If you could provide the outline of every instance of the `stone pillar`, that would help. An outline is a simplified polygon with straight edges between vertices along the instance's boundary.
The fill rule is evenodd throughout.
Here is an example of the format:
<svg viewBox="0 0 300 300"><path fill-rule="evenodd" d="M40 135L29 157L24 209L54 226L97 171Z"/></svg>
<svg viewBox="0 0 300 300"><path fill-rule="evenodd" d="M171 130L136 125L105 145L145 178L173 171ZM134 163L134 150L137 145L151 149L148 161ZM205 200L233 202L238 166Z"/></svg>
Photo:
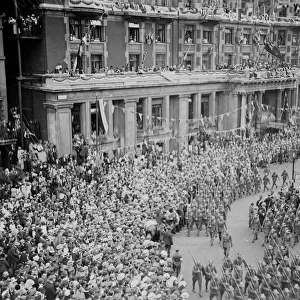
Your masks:
<svg viewBox="0 0 300 300"><path fill-rule="evenodd" d="M197 102L197 106L195 107L197 107L196 116L197 119L200 119L201 117L202 112L201 111L201 107L202 93L200 92L196 94L195 95L195 101Z"/></svg>
<svg viewBox="0 0 300 300"><path fill-rule="evenodd" d="M276 121L280 122L281 121L282 111L281 112L282 104L282 95L283 91L280 89L278 90L277 91L277 99L276 104L277 102L276 107Z"/></svg>
<svg viewBox="0 0 300 300"><path fill-rule="evenodd" d="M262 100L264 92L262 91L261 90L258 94L257 102L258 108L258 127L260 130L262 118Z"/></svg>
<svg viewBox="0 0 300 300"><path fill-rule="evenodd" d="M288 108L291 108L292 106L292 89L287 89L287 100Z"/></svg>
<svg viewBox="0 0 300 300"><path fill-rule="evenodd" d="M162 111L162 118L163 116L162 123L163 126L168 132L169 128L170 110L170 99L169 95L166 95L163 100Z"/></svg>
<svg viewBox="0 0 300 300"><path fill-rule="evenodd" d="M114 125L113 118L113 107L112 100L107 100L107 102L105 108L105 112L107 120L108 126L108 133L107 131L108 140L112 140L113 138Z"/></svg>
<svg viewBox="0 0 300 300"><path fill-rule="evenodd" d="M138 99L126 99L125 102L125 111L124 109L125 117L125 147L126 152L130 152L134 151L134 146L136 145L137 135L136 113L136 111Z"/></svg>
<svg viewBox="0 0 300 300"><path fill-rule="evenodd" d="M238 110L237 112L238 106L238 93L230 93L229 98L229 108L228 112L230 112L230 114L228 120L228 129L236 129L237 127L237 122Z"/></svg>
<svg viewBox="0 0 300 300"><path fill-rule="evenodd" d="M49 104L45 105L47 112L47 123L48 141L56 145L58 151L59 157L63 156L65 154L72 154L72 126L71 109L73 106L73 104L57 105Z"/></svg>
<svg viewBox="0 0 300 300"><path fill-rule="evenodd" d="M147 125L148 123L147 128L147 132L152 131L152 96L151 98L150 96L145 99L146 103L146 113Z"/></svg>
<svg viewBox="0 0 300 300"><path fill-rule="evenodd" d="M209 99L209 117L211 118L215 117L215 109L216 111L215 107L217 106L215 106L216 102L215 104L216 99L215 101L216 97L216 92L214 92L210 94Z"/></svg>
<svg viewBox="0 0 300 300"><path fill-rule="evenodd" d="M86 138L90 138L91 132L91 115L90 106L90 102L84 102L86 103L82 103L80 107L80 120L81 132Z"/></svg>
<svg viewBox="0 0 300 300"><path fill-rule="evenodd" d="M299 103L299 87L298 84L295 90L295 106L298 107Z"/></svg>
<svg viewBox="0 0 300 300"><path fill-rule="evenodd" d="M142 101L142 111L143 117L142 115L143 119L143 130L144 134L146 134L148 129L148 125L147 112L147 98L145 98L141 100L138 101Z"/></svg>
<svg viewBox="0 0 300 300"><path fill-rule="evenodd" d="M241 110L241 127L244 128L245 128L246 124L246 111L247 99L247 95L246 93L242 93Z"/></svg>
<svg viewBox="0 0 300 300"><path fill-rule="evenodd" d="M4 51L3 40L3 36L2 29L3 31L2 22L2 18L0 15L0 97L2 97L2 102L0 98L0 105L3 107L0 107L0 121L4 120L7 121L8 119L7 97L6 77L5 68L5 60ZM12 25L8 26L12 28Z"/></svg>
<svg viewBox="0 0 300 300"><path fill-rule="evenodd" d="M179 95L179 127L178 132L179 140L178 138L179 146L179 150L181 151L184 146L187 146L187 141L188 141L187 137L188 131L188 126L187 122L188 116L188 107L189 99L190 95L185 94L183 95Z"/></svg>
<svg viewBox="0 0 300 300"><path fill-rule="evenodd" d="M291 107L295 107L296 105L296 89L291 89Z"/></svg>

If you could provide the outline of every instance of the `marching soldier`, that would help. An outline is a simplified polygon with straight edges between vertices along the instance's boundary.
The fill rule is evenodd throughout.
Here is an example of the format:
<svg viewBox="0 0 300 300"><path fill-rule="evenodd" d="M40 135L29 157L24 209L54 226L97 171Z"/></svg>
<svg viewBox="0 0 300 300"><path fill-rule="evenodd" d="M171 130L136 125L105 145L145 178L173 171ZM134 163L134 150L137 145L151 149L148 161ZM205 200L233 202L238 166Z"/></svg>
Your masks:
<svg viewBox="0 0 300 300"><path fill-rule="evenodd" d="M202 289L202 277L203 267L200 262L201 261L197 261L197 262L194 266L192 272L192 284L194 294L195 292L195 286L196 282L198 282L199 294L200 297L202 297L201 291Z"/></svg>
<svg viewBox="0 0 300 300"><path fill-rule="evenodd" d="M211 299L216 298L218 300L220 300L220 290L219 292L220 281L217 274L213 274L212 277L210 284L210 289L209 300L213 300Z"/></svg>
<svg viewBox="0 0 300 300"><path fill-rule="evenodd" d="M215 266L214 267L213 262L211 259L208 264L204 269L205 283L206 292L208 292L208 284L211 280L213 275L217 273Z"/></svg>
<svg viewBox="0 0 300 300"><path fill-rule="evenodd" d="M251 203L250 207L249 208L249 228L251 229L252 222L254 215L255 209L254 211L255 206L254 203Z"/></svg>
<svg viewBox="0 0 300 300"><path fill-rule="evenodd" d="M267 217L266 217L263 224L263 231L265 236L264 237L264 241L263 245L269 242L268 239L269 241L269 236L272 226L272 224L269 218Z"/></svg>
<svg viewBox="0 0 300 300"><path fill-rule="evenodd" d="M211 246L212 246L214 242L214 238L216 237L217 233L217 223L214 216L211 216L211 219L208 226L209 236L210 234L210 240Z"/></svg>
<svg viewBox="0 0 300 300"><path fill-rule="evenodd" d="M199 210L195 207L194 207L192 215L193 220L192 222L191 229L195 223L197 231L197 237L199 237L200 227L199 229L200 221L200 215Z"/></svg>
<svg viewBox="0 0 300 300"><path fill-rule="evenodd" d="M220 216L217 221L217 230L219 238L219 243L221 244L222 237L224 233L227 228L226 223L223 216Z"/></svg>
<svg viewBox="0 0 300 300"><path fill-rule="evenodd" d="M258 298L259 292L259 280L257 276L253 276L255 277L252 277L251 281L249 281L249 284L246 289L245 287L246 292L245 293L248 297L249 299L256 300Z"/></svg>
<svg viewBox="0 0 300 300"><path fill-rule="evenodd" d="M274 255L274 249L271 245L267 245L266 247L265 245L264 254L264 258L263 258L266 263L266 264L270 264L272 262Z"/></svg>
<svg viewBox="0 0 300 300"><path fill-rule="evenodd" d="M260 292L265 295L268 300L270 296L270 286L271 276L268 274L266 274L263 278L260 288Z"/></svg>
<svg viewBox="0 0 300 300"><path fill-rule="evenodd" d="M173 255L172 260L174 272L176 273L176 277L178 277L181 271L182 257L180 253L179 255L179 249L176 249L175 253Z"/></svg>
<svg viewBox="0 0 300 300"><path fill-rule="evenodd" d="M229 252L231 247L233 247L232 238L228 231L229 230L226 230L222 238L221 243L222 246L224 251L224 256L227 257L229 256Z"/></svg>
<svg viewBox="0 0 300 300"><path fill-rule="evenodd" d="M293 247L294 244L292 235L291 234L289 230L286 230L285 234L284 235L282 240L282 244L289 249Z"/></svg>
<svg viewBox="0 0 300 300"><path fill-rule="evenodd" d="M284 170L281 175L281 176L283 180L282 186L286 185L287 184L287 180L289 177L288 173L287 172L285 168Z"/></svg>
<svg viewBox="0 0 300 300"><path fill-rule="evenodd" d="M265 190L269 190L268 185L270 184L270 180L267 174L265 174L263 178L264 190L265 192Z"/></svg>
<svg viewBox="0 0 300 300"><path fill-rule="evenodd" d="M235 287L233 299L236 300L243 300L244 298L243 289L243 285L240 281L240 283L238 283L236 287Z"/></svg>
<svg viewBox="0 0 300 300"><path fill-rule="evenodd" d="M231 275L231 273L227 270L223 272L223 276L220 283L220 296L221 300L224 294L229 288L232 280Z"/></svg>
<svg viewBox="0 0 300 300"><path fill-rule="evenodd" d="M193 222L193 216L192 211L190 207L188 207L186 214L186 218L185 216L187 227L187 234L189 238L190 234L190 233Z"/></svg>
<svg viewBox="0 0 300 300"><path fill-rule="evenodd" d="M233 264L230 258L225 256L224 258L224 262L222 266L222 268L224 271L224 272L228 271L231 275L233 268Z"/></svg>
<svg viewBox="0 0 300 300"><path fill-rule="evenodd" d="M252 242L253 244L254 242L254 241L258 239L258 232L260 231L261 227L259 217L257 213L254 217L252 225L252 228L254 236Z"/></svg>
<svg viewBox="0 0 300 300"><path fill-rule="evenodd" d="M252 281L255 276L256 276L256 272L254 266L255 265L249 265L249 268L248 266L245 278L245 290L244 292L245 294L249 285ZM258 281L258 278L257 279Z"/></svg>
<svg viewBox="0 0 300 300"><path fill-rule="evenodd" d="M275 186L277 188L278 187L276 183L279 178L278 174L277 174L275 170L272 175L272 181L273 183L271 188L272 190Z"/></svg>

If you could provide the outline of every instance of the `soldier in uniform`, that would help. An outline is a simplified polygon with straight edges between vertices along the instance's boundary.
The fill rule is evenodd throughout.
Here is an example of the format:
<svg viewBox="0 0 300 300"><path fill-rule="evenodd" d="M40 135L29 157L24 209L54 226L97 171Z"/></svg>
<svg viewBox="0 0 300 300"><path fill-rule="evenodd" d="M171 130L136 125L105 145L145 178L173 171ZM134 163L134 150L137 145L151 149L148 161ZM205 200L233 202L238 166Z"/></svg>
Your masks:
<svg viewBox="0 0 300 300"><path fill-rule="evenodd" d="M214 238L216 237L217 233L217 223L214 216L211 216L211 219L208 225L208 229L210 237L210 242L211 246L212 246L214 242Z"/></svg>
<svg viewBox="0 0 300 300"><path fill-rule="evenodd" d="M254 241L258 239L258 232L260 231L261 227L260 223L259 216L256 214L253 219L252 228L254 236L252 242L253 244L254 242Z"/></svg>
<svg viewBox="0 0 300 300"><path fill-rule="evenodd" d="M269 190L268 185L270 184L270 180L267 174L265 176L264 174L263 181L264 187L264 191L267 190Z"/></svg>
<svg viewBox="0 0 300 300"><path fill-rule="evenodd" d="M250 230L251 228L252 223L255 210L254 211L255 206L254 203L251 203L250 207L249 208L249 226Z"/></svg>
<svg viewBox="0 0 300 300"><path fill-rule="evenodd" d="M208 235L208 212L204 207L201 211L201 219L202 223L205 227L205 233L207 237ZM201 226L202 228L202 225Z"/></svg>
<svg viewBox="0 0 300 300"><path fill-rule="evenodd" d="M282 186L286 185L287 184L287 180L289 177L287 172L285 168L284 170L281 175L281 176L283 180Z"/></svg>
<svg viewBox="0 0 300 300"><path fill-rule="evenodd" d="M197 261L193 268L192 273L192 284L194 294L195 292L195 286L196 282L198 282L199 292L199 296L202 297L201 291L202 289L202 277L203 267L200 262L201 261Z"/></svg>
<svg viewBox="0 0 300 300"><path fill-rule="evenodd" d="M271 291L270 292L270 288L271 276L269 274L265 274L267 275L263 276L262 282L260 288L260 292L265 295L267 299L269 299Z"/></svg>
<svg viewBox="0 0 300 300"><path fill-rule="evenodd" d="M269 236L272 226L272 224L269 218L267 217L266 217L263 224L263 231L265 236L264 237L264 243L263 245L269 242Z"/></svg>
<svg viewBox="0 0 300 300"><path fill-rule="evenodd" d="M223 296L226 291L228 290L232 280L231 275L231 273L227 270L223 272L223 276L220 283L220 298L222 299Z"/></svg>
<svg viewBox="0 0 300 300"><path fill-rule="evenodd" d="M223 235L221 242L221 244L223 248L224 252L224 256L227 257L229 256L229 252L231 247L233 247L232 238L227 229Z"/></svg>
<svg viewBox="0 0 300 300"><path fill-rule="evenodd" d="M220 281L217 274L213 274L212 277L210 284L210 289L209 300L211 300L215 298L218 300L220 300L220 290L219 292Z"/></svg>
<svg viewBox="0 0 300 300"><path fill-rule="evenodd" d="M222 237L224 233L227 228L226 223L223 216L221 215L217 220L217 230L219 238L219 243L221 244Z"/></svg>
<svg viewBox="0 0 300 300"><path fill-rule="evenodd" d="M256 276L256 272L254 266L255 265L249 265L247 269L246 275L245 278L245 288L244 292L246 293L246 291L250 283L252 282L253 278L254 277ZM258 281L258 278L257 279Z"/></svg>
<svg viewBox="0 0 300 300"><path fill-rule="evenodd" d="M208 292L208 284L211 280L214 273L215 275L217 272L212 260L210 260L208 264L204 269L205 283L206 292Z"/></svg>
<svg viewBox="0 0 300 300"><path fill-rule="evenodd" d="M182 257L180 253L179 254L179 249L176 249L175 253L173 254L172 259L173 269L176 274L176 277L178 277L181 271Z"/></svg>
<svg viewBox="0 0 300 300"><path fill-rule="evenodd" d="M224 258L224 262L223 263L222 268L224 272L228 271L228 272L232 273L233 268L233 264L230 258L225 256Z"/></svg>
<svg viewBox="0 0 300 300"><path fill-rule="evenodd" d="M243 285L241 281L240 283L238 283L236 287L235 287L233 299L236 300L243 300L244 298L243 289Z"/></svg>
<svg viewBox="0 0 300 300"><path fill-rule="evenodd" d="M294 245L293 238L289 230L286 230L285 234L284 235L282 240L282 244L289 249L293 247Z"/></svg>
<svg viewBox="0 0 300 300"><path fill-rule="evenodd" d="M256 300L259 294L259 280L257 276L254 276L249 282L249 283L246 289L245 287L246 292L245 293L248 297L249 299Z"/></svg>
<svg viewBox="0 0 300 300"><path fill-rule="evenodd" d="M270 245L266 245L264 249L264 256L263 258L266 263L266 264L270 264L272 262L274 255L274 248Z"/></svg>
<svg viewBox="0 0 300 300"><path fill-rule="evenodd" d="M273 187L277 188L278 187L276 183L279 178L278 174L277 174L275 170L272 175L272 181L273 183L271 189L275 188Z"/></svg>
<svg viewBox="0 0 300 300"><path fill-rule="evenodd" d="M200 211L199 209L195 207L193 211L193 224L197 225L196 226L197 232L197 237L199 237L200 229L201 229L200 227L201 219L200 221L201 217ZM202 228L202 225L201 226Z"/></svg>
<svg viewBox="0 0 300 300"><path fill-rule="evenodd" d="M259 272L258 271L257 276L259 279L259 284L261 284L265 275L267 274L267 266L265 262L259 262L258 268Z"/></svg>
<svg viewBox="0 0 300 300"><path fill-rule="evenodd" d="M190 207L188 207L187 210L185 218L186 219L187 229L187 233L188 237L190 236L190 232L193 224L193 216L192 211Z"/></svg>

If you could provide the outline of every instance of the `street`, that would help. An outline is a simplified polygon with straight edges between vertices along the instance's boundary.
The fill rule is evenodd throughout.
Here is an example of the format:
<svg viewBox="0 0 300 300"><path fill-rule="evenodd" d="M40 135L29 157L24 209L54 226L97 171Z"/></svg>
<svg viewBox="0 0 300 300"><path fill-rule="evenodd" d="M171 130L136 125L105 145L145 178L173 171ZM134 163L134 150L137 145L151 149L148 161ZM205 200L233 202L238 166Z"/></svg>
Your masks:
<svg viewBox="0 0 300 300"><path fill-rule="evenodd" d="M187 290L190 296L189 300L202 299L204 300L209 299L209 293L205 293L205 283L203 278L202 287L202 298L199 297L197 284L196 287L196 293L192 293L192 276L193 260L190 253L191 252L195 259L206 265L208 260L213 260L213 261L220 275L220 264L222 264L223 256L222 248L220 247L218 239L216 239L213 246L210 246L210 238L205 236L204 226L203 229L200 233L200 237L197 237L195 227L188 238L185 229L174 236L174 245L172 248L171 253L172 255L177 247L183 258L182 269L182 274L187 284ZM236 200L232 205L227 217L227 226L233 240L233 248L231 249L230 256L233 260L238 252L241 252L248 263L257 267L256 258L261 262L263 255L263 249L262 245L263 233L259 233L259 240L252 243L253 233L248 227L248 209L251 203L257 201L260 195L266 196L269 193L267 192L254 195L241 199ZM279 183L281 187L282 181L281 174L286 167L290 180L292 177L292 163L287 163L282 165L276 164L271 166L271 175L274 170L278 173L280 179ZM300 253L300 242L291 250L295 254ZM300 171L300 158L295 163L295 172ZM295 188L300 187L300 176L296 176ZM280 188L276 188L275 193L280 190Z"/></svg>

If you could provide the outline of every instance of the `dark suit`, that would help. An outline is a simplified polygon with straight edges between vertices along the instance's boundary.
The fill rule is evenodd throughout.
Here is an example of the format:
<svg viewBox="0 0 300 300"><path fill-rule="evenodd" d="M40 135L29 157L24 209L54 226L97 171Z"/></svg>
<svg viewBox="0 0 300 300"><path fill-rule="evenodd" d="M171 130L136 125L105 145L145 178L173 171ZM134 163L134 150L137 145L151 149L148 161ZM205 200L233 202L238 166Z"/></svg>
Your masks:
<svg viewBox="0 0 300 300"><path fill-rule="evenodd" d="M162 232L162 238L165 245L165 248L168 253L169 257L170 255L171 247L173 244L173 236L171 232L163 231Z"/></svg>
<svg viewBox="0 0 300 300"><path fill-rule="evenodd" d="M48 281L46 281L44 285L46 299L49 300L55 300L56 296L56 289L53 283L52 283Z"/></svg>

